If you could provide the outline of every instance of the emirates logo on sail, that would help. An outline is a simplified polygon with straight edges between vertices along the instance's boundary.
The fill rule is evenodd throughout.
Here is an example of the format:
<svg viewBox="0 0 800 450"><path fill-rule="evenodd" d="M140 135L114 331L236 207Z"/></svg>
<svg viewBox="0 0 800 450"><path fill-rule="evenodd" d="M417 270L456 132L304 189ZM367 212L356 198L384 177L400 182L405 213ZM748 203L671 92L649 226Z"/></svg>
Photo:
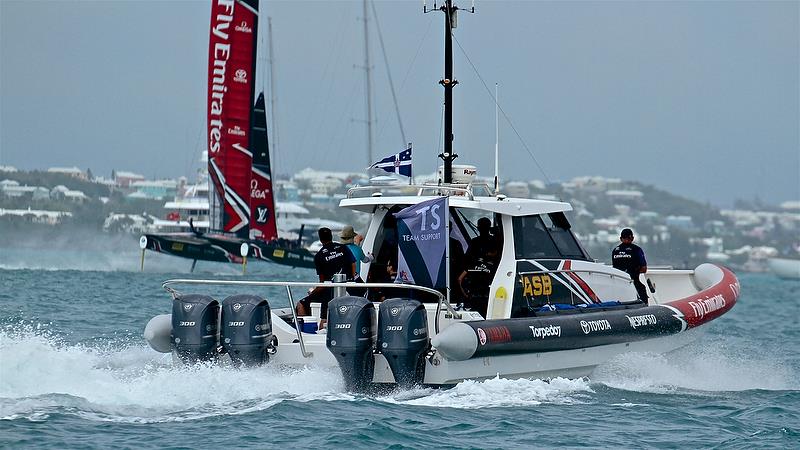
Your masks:
<svg viewBox="0 0 800 450"><path fill-rule="evenodd" d="M233 128L231 128L227 129L228 134L238 136L242 136L242 137L246 136L246 132L240 127L238 125Z"/></svg>

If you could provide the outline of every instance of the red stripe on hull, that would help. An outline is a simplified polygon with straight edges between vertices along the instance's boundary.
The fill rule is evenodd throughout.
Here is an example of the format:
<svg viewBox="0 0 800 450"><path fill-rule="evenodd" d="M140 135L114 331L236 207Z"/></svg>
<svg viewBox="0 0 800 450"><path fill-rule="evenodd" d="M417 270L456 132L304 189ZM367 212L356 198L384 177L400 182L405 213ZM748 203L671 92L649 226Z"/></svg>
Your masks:
<svg viewBox="0 0 800 450"><path fill-rule="evenodd" d="M600 303L601 301L599 297L598 297L587 283L575 273L570 271L571 269L571 260L565 260L563 265L563 269L570 272L566 272L569 276L587 295L594 303Z"/></svg>

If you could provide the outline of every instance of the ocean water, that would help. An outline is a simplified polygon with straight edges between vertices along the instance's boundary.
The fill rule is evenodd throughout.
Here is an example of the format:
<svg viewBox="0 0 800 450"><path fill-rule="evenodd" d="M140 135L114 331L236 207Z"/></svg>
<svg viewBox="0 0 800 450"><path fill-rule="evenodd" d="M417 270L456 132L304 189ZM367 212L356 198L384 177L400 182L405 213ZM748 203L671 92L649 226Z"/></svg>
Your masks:
<svg viewBox="0 0 800 450"><path fill-rule="evenodd" d="M767 274L739 274L743 293L735 309L710 325L696 342L668 355L628 354L608 362L583 379L465 381L450 389L415 389L374 396L345 393L339 371L310 367L291 371L274 367L239 370L214 366L174 367L169 356L151 351L140 335L147 319L170 310L170 298L159 285L168 278L205 277L306 280L315 278L312 271L251 262L244 276L238 266L199 263L197 272L189 276L187 261L148 253L144 272L140 272L138 251L106 253L0 248L0 447L5 448L314 448L321 447L390 448L542 448L565 447L800 448L800 282L784 281ZM275 306L285 306L281 292L263 291Z"/></svg>

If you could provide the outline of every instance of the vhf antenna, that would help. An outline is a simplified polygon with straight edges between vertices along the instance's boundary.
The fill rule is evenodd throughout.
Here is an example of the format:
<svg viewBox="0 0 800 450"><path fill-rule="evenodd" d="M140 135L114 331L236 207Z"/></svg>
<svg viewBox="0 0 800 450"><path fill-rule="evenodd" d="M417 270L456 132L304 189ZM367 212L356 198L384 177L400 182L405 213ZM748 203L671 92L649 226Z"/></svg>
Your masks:
<svg viewBox="0 0 800 450"><path fill-rule="evenodd" d="M443 161L444 165L444 183L448 184L452 183L452 162L459 156L453 152L453 144L454 136L452 128L452 88L459 83L453 76L452 30L457 28L457 11L462 10L454 5L452 0L445 0L439 7L435 1L432 9L428 11L426 2L423 0L423 13L427 13L431 11L439 10L445 13L445 71L444 78L438 82L445 88L444 95L445 116L444 121L444 148L442 153L438 155ZM472 6L467 12L474 13L474 0Z"/></svg>

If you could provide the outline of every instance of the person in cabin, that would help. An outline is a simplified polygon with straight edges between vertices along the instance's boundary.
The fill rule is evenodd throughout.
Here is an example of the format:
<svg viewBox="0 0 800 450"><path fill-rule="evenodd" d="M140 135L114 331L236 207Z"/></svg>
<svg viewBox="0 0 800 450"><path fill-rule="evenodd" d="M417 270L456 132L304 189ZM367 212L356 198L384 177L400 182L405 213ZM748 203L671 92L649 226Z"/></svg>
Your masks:
<svg viewBox="0 0 800 450"><path fill-rule="evenodd" d="M467 266L462 272L458 279L458 283L462 290L465 296L464 304L466 308L480 313L484 315L487 313L490 287L498 266L500 258L499 245L493 236L484 242L483 253L467 259Z"/></svg>
<svg viewBox="0 0 800 450"><path fill-rule="evenodd" d="M352 254L345 245L333 241L330 228L323 227L318 230L318 234L322 247L314 257L314 263L320 282L332 281L335 274L345 274L346 281L352 281L355 275L355 261ZM323 328L327 321L327 309L329 301L333 298L334 292L333 288L321 287L316 287L303 299L299 302L296 308L298 315L306 316L311 314L311 302L317 302L321 304L319 328Z"/></svg>
<svg viewBox="0 0 800 450"><path fill-rule="evenodd" d="M398 255L397 221L391 211L385 215L381 230L375 238L375 243L378 250L375 260L370 266L367 278L367 282L378 283L394 283L397 271L392 275L391 271L397 267ZM369 289L368 298L373 301L382 301L387 298L385 288L370 287Z"/></svg>
<svg viewBox="0 0 800 450"><path fill-rule="evenodd" d="M629 274L637 291L639 300L647 304L648 300L648 296L646 287L639 279L639 275L647 272L647 264L643 250L638 246L633 243L634 235L631 229L626 228L621 231L620 237L621 243L612 250L612 264L614 268L621 270Z"/></svg>
<svg viewBox="0 0 800 450"><path fill-rule="evenodd" d="M376 237L376 243L381 242L377 255L376 262L385 267L391 262L396 268L398 253L398 240L397 221L393 214L390 212L385 215L382 231L382 236Z"/></svg>
<svg viewBox="0 0 800 450"><path fill-rule="evenodd" d="M465 261L468 266L473 266L479 258L484 257L490 252L490 248L493 247L495 251L499 251L498 241L492 236L491 231L492 226L490 219L486 217L481 217L477 222L478 235L470 240L465 256Z"/></svg>
<svg viewBox="0 0 800 450"><path fill-rule="evenodd" d="M450 300L452 304L462 303L466 297L466 295L461 287L460 277L466 269L465 253L462 244L457 238L450 236L449 240L450 252L449 256L450 268Z"/></svg>

